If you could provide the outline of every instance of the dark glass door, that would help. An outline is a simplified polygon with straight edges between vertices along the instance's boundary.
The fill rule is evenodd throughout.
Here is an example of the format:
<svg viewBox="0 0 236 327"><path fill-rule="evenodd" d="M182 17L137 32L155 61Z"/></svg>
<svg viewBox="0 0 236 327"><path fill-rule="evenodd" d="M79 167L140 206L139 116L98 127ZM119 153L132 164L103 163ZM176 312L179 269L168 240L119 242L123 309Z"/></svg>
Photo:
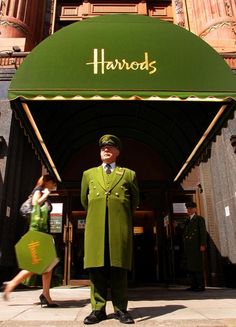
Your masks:
<svg viewBox="0 0 236 327"><path fill-rule="evenodd" d="M86 214L84 210L82 210L80 202L80 194L73 194L70 199L70 212L68 216L67 236L66 241L67 246L68 250L67 259L68 264L67 271L67 283L71 285L88 285L89 283L88 271L83 269L84 245L84 240L85 222Z"/></svg>
<svg viewBox="0 0 236 327"><path fill-rule="evenodd" d="M138 285L139 284L145 284L156 283L158 279L158 259L157 236L156 219L155 215L153 211L136 211L134 218L133 236L134 242L134 249L133 253L134 257L133 276L133 282Z"/></svg>
<svg viewBox="0 0 236 327"><path fill-rule="evenodd" d="M65 196L57 194L52 195L51 202L52 200L53 210L51 214L50 225L50 232L53 236L55 241L58 256L61 260L54 269L53 274L52 286L65 285L85 285L89 284L88 279L88 272L83 269L84 243L85 215L85 211L82 210L80 202L80 197L79 192L74 191L72 192L66 192Z"/></svg>
<svg viewBox="0 0 236 327"><path fill-rule="evenodd" d="M53 270L52 281L52 286L56 286L65 285L67 281L66 280L66 262L65 258L66 256L65 237L64 232L65 234L65 227L67 223L67 196L59 196L56 192L49 197L52 203L53 209L50 215L50 234L54 237L57 253L58 258L59 257L60 261Z"/></svg>

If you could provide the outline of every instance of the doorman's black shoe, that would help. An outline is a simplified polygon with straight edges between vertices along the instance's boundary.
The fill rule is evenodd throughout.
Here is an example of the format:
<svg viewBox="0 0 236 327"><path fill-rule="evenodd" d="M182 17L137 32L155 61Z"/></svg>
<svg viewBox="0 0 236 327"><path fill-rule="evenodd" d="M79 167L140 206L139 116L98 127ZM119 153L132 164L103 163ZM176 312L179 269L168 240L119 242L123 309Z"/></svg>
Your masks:
<svg viewBox="0 0 236 327"><path fill-rule="evenodd" d="M90 313L91 314L84 319L84 324L94 324L98 323L103 320L106 320L107 318L106 314L104 310L94 310Z"/></svg>
<svg viewBox="0 0 236 327"><path fill-rule="evenodd" d="M130 315L126 310L119 310L115 312L115 319L118 319L121 323L128 324L134 324L134 320L133 319Z"/></svg>

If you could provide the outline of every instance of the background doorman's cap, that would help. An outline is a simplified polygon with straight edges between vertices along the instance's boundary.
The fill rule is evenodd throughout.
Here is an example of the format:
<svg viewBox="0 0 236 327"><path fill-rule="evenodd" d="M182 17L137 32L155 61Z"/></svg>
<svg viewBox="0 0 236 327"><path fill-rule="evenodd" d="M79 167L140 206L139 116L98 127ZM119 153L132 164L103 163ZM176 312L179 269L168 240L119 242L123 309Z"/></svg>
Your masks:
<svg viewBox="0 0 236 327"><path fill-rule="evenodd" d="M196 203L191 201L192 202L188 202L185 204L186 208L196 208L197 207Z"/></svg>
<svg viewBox="0 0 236 327"><path fill-rule="evenodd" d="M108 145L118 148L120 151L121 147L121 142L119 138L114 135L113 135L108 134L104 135L100 138L99 143L99 147L104 147L102 146Z"/></svg>

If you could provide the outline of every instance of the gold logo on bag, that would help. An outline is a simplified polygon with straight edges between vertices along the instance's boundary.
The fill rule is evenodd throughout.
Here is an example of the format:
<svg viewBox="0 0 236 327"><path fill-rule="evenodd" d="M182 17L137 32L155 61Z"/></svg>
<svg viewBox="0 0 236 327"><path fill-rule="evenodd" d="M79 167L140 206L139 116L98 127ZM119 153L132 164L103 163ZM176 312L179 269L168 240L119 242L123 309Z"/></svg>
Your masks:
<svg viewBox="0 0 236 327"><path fill-rule="evenodd" d="M28 247L30 251L31 255L32 263L33 265L38 264L41 260L38 256L37 252L37 248L40 244L40 242L38 241L36 242L32 242L28 244Z"/></svg>

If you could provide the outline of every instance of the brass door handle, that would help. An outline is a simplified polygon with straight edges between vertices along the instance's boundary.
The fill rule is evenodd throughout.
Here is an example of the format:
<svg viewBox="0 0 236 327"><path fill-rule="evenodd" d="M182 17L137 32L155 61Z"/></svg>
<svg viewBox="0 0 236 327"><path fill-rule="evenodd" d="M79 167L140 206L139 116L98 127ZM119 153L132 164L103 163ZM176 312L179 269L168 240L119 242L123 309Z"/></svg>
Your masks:
<svg viewBox="0 0 236 327"><path fill-rule="evenodd" d="M66 243L67 241L67 232L68 228L65 224L64 226L63 229L63 242Z"/></svg>
<svg viewBox="0 0 236 327"><path fill-rule="evenodd" d="M68 233L68 241L71 242L73 241L73 227L71 223L69 223L69 227L67 228L69 228Z"/></svg>

